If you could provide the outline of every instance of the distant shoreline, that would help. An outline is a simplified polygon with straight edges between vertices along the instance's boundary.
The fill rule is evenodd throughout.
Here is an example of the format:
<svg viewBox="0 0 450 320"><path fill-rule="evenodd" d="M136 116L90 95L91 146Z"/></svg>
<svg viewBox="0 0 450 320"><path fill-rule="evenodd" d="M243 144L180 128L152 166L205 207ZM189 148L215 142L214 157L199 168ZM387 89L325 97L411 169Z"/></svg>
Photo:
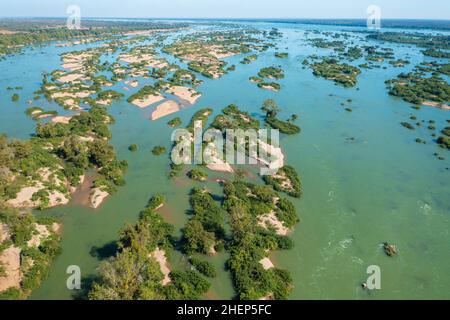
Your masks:
<svg viewBox="0 0 450 320"><path fill-rule="evenodd" d="M141 21L197 21L206 22L210 21L223 22L261 22L287 24L325 25L332 26L361 27L366 27L366 19L322 19L316 18L312 19L304 18L223 18L191 18L187 17L183 18L163 18L153 17L145 18L109 17L86 17L82 19L89 21L96 20L111 21L118 20ZM430 29L435 30L450 31L450 20L438 19L381 19L381 26L385 28L419 29ZM15 19L19 20L21 19L28 20L32 19L41 20L60 20L58 19L65 20L67 17L0 17L0 21Z"/></svg>

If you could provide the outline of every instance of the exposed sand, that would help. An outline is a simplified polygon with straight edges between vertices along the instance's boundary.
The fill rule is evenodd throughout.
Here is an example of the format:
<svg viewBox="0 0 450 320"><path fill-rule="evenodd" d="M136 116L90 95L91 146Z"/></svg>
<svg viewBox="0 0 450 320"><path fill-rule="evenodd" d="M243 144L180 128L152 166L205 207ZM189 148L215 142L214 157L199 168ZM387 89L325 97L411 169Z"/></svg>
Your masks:
<svg viewBox="0 0 450 320"><path fill-rule="evenodd" d="M269 169L276 171L284 166L284 155L281 149L282 148L276 148L273 146L260 140L258 140L258 144L260 152L261 150L265 151L266 155L265 156L269 158L264 158L260 156L256 159L269 167Z"/></svg>
<svg viewBox="0 0 450 320"><path fill-rule="evenodd" d="M0 255L0 265L2 265L4 269L6 276L0 278L0 292L4 291L9 288L19 288L21 283L22 277L20 270L20 255L21 249L17 247L11 246L4 250Z"/></svg>
<svg viewBox="0 0 450 320"><path fill-rule="evenodd" d="M176 96L181 100L186 102L192 105L196 103L196 101L202 96L197 91L191 88L182 86L171 86L167 91L167 92Z"/></svg>
<svg viewBox="0 0 450 320"><path fill-rule="evenodd" d="M62 83L67 83L72 82L77 80L81 80L84 76L83 74L77 73L71 73L58 78L57 80Z"/></svg>
<svg viewBox="0 0 450 320"><path fill-rule="evenodd" d="M34 193L38 192L39 190L43 188L43 185L39 182L37 186L31 186L22 188L17 194L15 199L11 199L7 201L7 203L14 207L18 208L23 207L27 207L34 206L34 202L31 199Z"/></svg>
<svg viewBox="0 0 450 320"><path fill-rule="evenodd" d="M290 231L290 229L285 227L283 223L277 217L274 211L272 211L269 213L261 216L260 215L258 224L262 227L267 229L269 226L273 226L275 229L277 234L283 236L287 236Z"/></svg>
<svg viewBox="0 0 450 320"><path fill-rule="evenodd" d="M165 251L157 247L151 254L152 257L159 263L162 274L163 272L164 278L162 281L162 285L164 286L170 283L171 281L170 276L169 278L170 271L167 260Z"/></svg>
<svg viewBox="0 0 450 320"><path fill-rule="evenodd" d="M127 36L132 35L150 35L157 32L168 32L176 30L185 29L183 28L179 28L175 29L154 29L144 30L130 31L123 34Z"/></svg>
<svg viewBox="0 0 450 320"><path fill-rule="evenodd" d="M422 103L422 105L427 106L439 108L445 110L450 110L450 106L449 105L441 104L437 102L429 101L425 101L427 102Z"/></svg>
<svg viewBox="0 0 450 320"><path fill-rule="evenodd" d="M153 104L165 99L162 95L158 94L159 95L149 95L147 96L143 99L139 99L132 101L132 103L140 108L145 108Z"/></svg>
<svg viewBox="0 0 450 320"><path fill-rule="evenodd" d="M172 100L167 100L169 101L164 102L157 106L155 110L151 115L151 120L156 120L163 117L179 111L180 109L180 105L176 102Z"/></svg>
<svg viewBox="0 0 450 320"><path fill-rule="evenodd" d="M4 241L8 240L10 238L9 229L7 225L5 224L0 223L0 244Z"/></svg>
<svg viewBox="0 0 450 320"><path fill-rule="evenodd" d="M15 199L11 199L6 202L16 208L31 207L35 207L39 205L39 201L32 201L32 195L40 190L47 189L42 182L38 181L34 186L27 186L22 188L17 194ZM64 194L59 191L55 190L47 190L49 202L47 207L53 207L59 205L67 204L69 202L69 198ZM38 170L38 172L44 182L49 182L57 186L64 186L68 183L65 181L61 181L56 175L50 180L52 173L48 168L42 168Z"/></svg>
<svg viewBox="0 0 450 320"><path fill-rule="evenodd" d="M91 193L90 199L91 203L91 207L95 209L99 207L109 194L105 191L103 191L99 188L94 188Z"/></svg>
<svg viewBox="0 0 450 320"><path fill-rule="evenodd" d="M261 88L267 90L275 92L276 92L280 91L271 86L263 85L262 84Z"/></svg>
<svg viewBox="0 0 450 320"><path fill-rule="evenodd" d="M139 54L135 53L137 54L121 54L119 58L119 60L127 63L139 63L143 61L151 60L153 57L153 55L149 54Z"/></svg>
<svg viewBox="0 0 450 320"><path fill-rule="evenodd" d="M71 118L73 117L71 116L57 116L51 119L53 120L50 120L54 123L60 123L67 124L69 123Z"/></svg>
<svg viewBox="0 0 450 320"><path fill-rule="evenodd" d="M62 90L62 91L52 93L51 96L52 99L63 98L67 97L72 98L84 98L88 97L92 94L95 93L90 91L85 90L85 91L74 92L66 91Z"/></svg>
<svg viewBox="0 0 450 320"><path fill-rule="evenodd" d="M50 233L46 226L44 225L35 224L35 232L37 232L35 235L34 233L32 237L27 243L28 247L37 247L40 245L41 241L49 237L50 235Z"/></svg>
<svg viewBox="0 0 450 320"><path fill-rule="evenodd" d="M207 168L213 171L221 172L232 173L234 172L234 170L231 165L227 163L221 159L212 156L210 164L207 164Z"/></svg>
<svg viewBox="0 0 450 320"><path fill-rule="evenodd" d="M139 86L139 82L136 80L129 80L124 83L134 88L138 87Z"/></svg>
<svg viewBox="0 0 450 320"><path fill-rule="evenodd" d="M271 269L275 267L271 260L267 257L266 257L261 260L260 261L260 262L265 270L267 270Z"/></svg>

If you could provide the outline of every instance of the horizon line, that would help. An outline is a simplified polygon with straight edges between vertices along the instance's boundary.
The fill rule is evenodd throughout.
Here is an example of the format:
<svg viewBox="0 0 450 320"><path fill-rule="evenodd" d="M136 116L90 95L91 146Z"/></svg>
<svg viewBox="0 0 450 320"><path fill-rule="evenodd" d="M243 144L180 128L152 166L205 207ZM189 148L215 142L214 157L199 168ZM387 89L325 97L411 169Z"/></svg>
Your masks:
<svg viewBox="0 0 450 320"><path fill-rule="evenodd" d="M164 20L270 20L268 19L275 20L366 20L368 17L354 18L319 18L297 17L236 17L232 18L228 17L131 17L109 16L105 17L97 16L82 16L82 19L140 19L157 20L155 19ZM28 18L61 19L67 19L67 16L1 16L0 14L0 19L7 18ZM381 20L412 20L435 21L450 21L450 19L438 18L381 18Z"/></svg>

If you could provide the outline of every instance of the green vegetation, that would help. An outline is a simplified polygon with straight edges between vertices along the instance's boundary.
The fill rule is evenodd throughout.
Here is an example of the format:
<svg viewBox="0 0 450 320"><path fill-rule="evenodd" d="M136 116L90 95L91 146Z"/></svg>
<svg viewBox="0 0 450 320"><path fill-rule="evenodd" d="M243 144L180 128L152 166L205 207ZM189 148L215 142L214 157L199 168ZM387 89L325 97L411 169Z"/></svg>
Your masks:
<svg viewBox="0 0 450 320"><path fill-rule="evenodd" d="M166 148L162 146L155 146L152 150L152 154L156 156L158 156L166 152Z"/></svg>
<svg viewBox="0 0 450 320"><path fill-rule="evenodd" d="M342 85L345 87L352 87L356 85L357 81L357 77L362 71L356 67L351 66L347 64L341 64L335 59L331 58L327 58L319 62L312 64L311 67L315 76L320 76L333 81L338 84Z"/></svg>
<svg viewBox="0 0 450 320"><path fill-rule="evenodd" d="M201 170L197 169L193 168L195 169L190 170L187 174L190 179L202 182L206 181L207 177L208 177L207 173L206 173Z"/></svg>
<svg viewBox="0 0 450 320"><path fill-rule="evenodd" d="M14 93L11 98L11 101L16 102L20 99L20 96L16 93Z"/></svg>
<svg viewBox="0 0 450 320"><path fill-rule="evenodd" d="M410 73L406 74L402 73L395 79L386 81L387 86L391 95L400 97L405 101L419 105L425 102L436 102L442 104L447 103L450 99L450 85L442 78L436 75L426 78L422 78L418 73Z"/></svg>
<svg viewBox="0 0 450 320"><path fill-rule="evenodd" d="M128 148L128 150L132 152L136 152L138 149L138 148L137 144L131 144Z"/></svg>
<svg viewBox="0 0 450 320"><path fill-rule="evenodd" d="M220 206L214 201L211 195L205 189L194 188L192 191L190 201L192 209L192 217L186 224L182 231L183 235L182 244L183 242L183 248L186 253L191 254L195 252L210 255L214 255L223 243L224 235L224 213Z"/></svg>
<svg viewBox="0 0 450 320"><path fill-rule="evenodd" d="M278 129L281 133L288 134L296 134L300 133L301 129L297 126L293 124L289 121L284 121L277 119L277 115L280 109L275 101L271 99L267 99L269 100L264 101L263 105L260 109L266 113L265 122L273 128Z"/></svg>
<svg viewBox="0 0 450 320"><path fill-rule="evenodd" d="M440 51L442 50L437 50L433 48L431 48L424 51L423 52L424 55L436 58L443 58L450 59L450 52Z"/></svg>
<svg viewBox="0 0 450 320"><path fill-rule="evenodd" d="M292 247L292 242L287 237L277 235L273 230L263 228L258 222L261 216L273 210L277 211L277 216L292 227L293 221L297 221L295 210L290 202L284 199L275 204L274 199L278 197L276 193L268 187L254 185L237 180L233 182L227 182L224 187L225 201L223 206L228 212L233 237L228 246L230 256L227 265L232 275L233 283L239 299L248 300L254 300L266 297L277 299L287 299L293 286L290 274L286 271L276 268L264 269L260 261L267 256L267 250L287 249Z"/></svg>
<svg viewBox="0 0 450 320"><path fill-rule="evenodd" d="M240 129L244 130L251 129L259 129L260 125L259 121L250 116L249 113L240 110L238 106L233 103L222 110L223 115L218 115L214 120L211 125L211 127L218 129L222 131L229 129Z"/></svg>
<svg viewBox="0 0 450 320"><path fill-rule="evenodd" d="M192 266L199 272L204 275L208 277L213 278L217 276L217 271L213 264L207 261L201 260L197 258L193 257L192 256L189 260Z"/></svg>
<svg viewBox="0 0 450 320"><path fill-rule="evenodd" d="M89 298L93 300L186 300L199 299L210 288L210 284L196 271L182 271L174 270L169 273L170 283L163 285L163 276L159 264L152 254L156 248L163 249L167 254L171 249L171 235L174 230L173 226L165 222L161 216L154 212L155 202L153 197L150 201L149 205L141 212L139 221L134 225L128 225L121 231L118 243L119 250L116 255L101 263L100 268L100 280L95 283L89 293Z"/></svg>
<svg viewBox="0 0 450 320"><path fill-rule="evenodd" d="M250 56L244 57L244 59L239 63L244 64L250 64L252 62L257 60L258 56L255 54L251 55L248 55Z"/></svg>
<svg viewBox="0 0 450 320"><path fill-rule="evenodd" d="M389 32L377 32L367 36L368 39L372 39L391 42L416 45L421 47L446 49L450 49L450 41L448 36L442 35L435 35L420 33Z"/></svg>
<svg viewBox="0 0 450 320"><path fill-rule="evenodd" d="M170 120L167 124L171 127L176 127L181 125L182 123L181 119L178 117L175 118Z"/></svg>
<svg viewBox="0 0 450 320"><path fill-rule="evenodd" d="M280 79L284 78L284 72L281 68L275 67L271 66L273 67L269 67L263 68L258 72L258 76L262 78L275 79Z"/></svg>
<svg viewBox="0 0 450 320"><path fill-rule="evenodd" d="M273 82L261 82L256 85L260 88L274 91L280 91L281 89L281 85L277 83Z"/></svg>
<svg viewBox="0 0 450 320"><path fill-rule="evenodd" d="M440 136L437 140L437 142L440 146L441 147L445 149L449 149L450 151L450 137L446 136Z"/></svg>
<svg viewBox="0 0 450 320"><path fill-rule="evenodd" d="M18 250L18 258L20 261L20 272L22 277L18 288L12 287L0 293L0 300L9 299L24 299L28 297L30 293L40 285L41 281L47 277L51 263L60 252L60 236L55 230L54 226L55 220L47 217L41 217L37 218L27 211L20 211L11 207L0 201L0 224L3 224L8 229L8 237L4 241L0 243L0 254L5 250ZM38 224L49 232L49 235L41 239L38 245L32 245L30 241L38 233L36 228ZM0 270L5 274L8 270L0 264Z"/></svg>
<svg viewBox="0 0 450 320"><path fill-rule="evenodd" d="M277 52L274 54L276 58L286 58L290 55L286 52Z"/></svg>
<svg viewBox="0 0 450 320"><path fill-rule="evenodd" d="M154 87L150 85L147 85L143 87L136 93L131 95L127 100L127 102L132 103L133 101L143 99L150 95L154 95L155 96L159 94L159 91Z"/></svg>
<svg viewBox="0 0 450 320"><path fill-rule="evenodd" d="M263 177L264 181L269 185L273 186L275 190L280 192L284 192L293 197L299 198L301 195L301 185L299 177L295 169L291 166L287 165L280 169L279 169L277 173L273 175L267 175Z"/></svg>
<svg viewBox="0 0 450 320"><path fill-rule="evenodd" d="M411 130L415 130L414 126L411 124L407 122L401 122L401 125L406 128Z"/></svg>

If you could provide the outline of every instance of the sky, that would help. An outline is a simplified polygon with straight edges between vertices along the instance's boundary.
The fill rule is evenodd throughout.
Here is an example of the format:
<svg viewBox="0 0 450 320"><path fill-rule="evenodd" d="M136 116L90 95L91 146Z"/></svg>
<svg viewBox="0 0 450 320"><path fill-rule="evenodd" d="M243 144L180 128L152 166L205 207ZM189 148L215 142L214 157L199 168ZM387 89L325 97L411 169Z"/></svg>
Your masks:
<svg viewBox="0 0 450 320"><path fill-rule="evenodd" d="M379 6L381 10L381 18L426 19L450 19L450 0L297 0L9 0L0 0L0 17L62 17L67 16L66 11L69 5L79 5L82 17L112 17L157 18L333 18L367 18L366 9L373 4Z"/></svg>

